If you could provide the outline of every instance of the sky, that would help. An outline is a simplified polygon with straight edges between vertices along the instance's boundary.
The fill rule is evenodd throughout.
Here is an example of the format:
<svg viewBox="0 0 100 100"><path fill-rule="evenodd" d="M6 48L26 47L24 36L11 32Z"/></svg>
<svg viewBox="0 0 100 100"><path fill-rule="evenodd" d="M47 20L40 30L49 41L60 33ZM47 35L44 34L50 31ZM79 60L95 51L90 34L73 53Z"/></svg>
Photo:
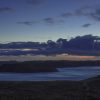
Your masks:
<svg viewBox="0 0 100 100"><path fill-rule="evenodd" d="M100 27L100 0L0 0L0 42L6 42L25 41L35 41L44 42L48 40L52 40L56 41L59 38L65 38L69 39L72 37L74 37L80 35L80 36L90 34L98 36L100 36L99 25Z"/></svg>
<svg viewBox="0 0 100 100"><path fill-rule="evenodd" d="M87 56L73 55L62 54L59 54L54 56L50 55L52 56L38 55L34 56L36 55L32 56L34 55L28 55L14 56L10 55L12 56L0 56L0 61L17 61L21 62L26 61L34 61L32 60L37 61L41 61L54 60L66 60L79 61L85 61L89 60L87 61L92 60L90 61L100 60L100 57L98 56Z"/></svg>

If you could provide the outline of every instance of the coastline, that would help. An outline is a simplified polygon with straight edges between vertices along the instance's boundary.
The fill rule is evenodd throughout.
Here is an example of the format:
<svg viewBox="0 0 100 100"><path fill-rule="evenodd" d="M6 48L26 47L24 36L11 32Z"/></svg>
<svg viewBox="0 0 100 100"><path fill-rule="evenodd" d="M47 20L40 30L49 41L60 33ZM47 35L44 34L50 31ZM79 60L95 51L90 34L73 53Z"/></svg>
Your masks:
<svg viewBox="0 0 100 100"><path fill-rule="evenodd" d="M0 81L0 100L100 100L100 76L95 77L84 80L78 81L43 81L8 81ZM32 68L34 66L35 69L37 64L38 68L46 67L46 69L48 64L49 66L47 67L55 68L60 67L58 68L70 67L68 66L73 67L80 66L91 65L90 67L94 66L95 65L100 65L100 62L98 61L43 61L33 61L29 62L11 63L0 65L3 67L6 65L7 67L5 68L15 68L16 71L17 66L20 69L24 67L27 66L28 69L29 67ZM19 64L15 67L13 66L17 64ZM24 69L25 72L28 71ZM26 65L24 66L22 67L22 65ZM31 66L28 67L28 65L29 65ZM46 66L43 66L44 65ZM23 72L23 69L22 70Z"/></svg>

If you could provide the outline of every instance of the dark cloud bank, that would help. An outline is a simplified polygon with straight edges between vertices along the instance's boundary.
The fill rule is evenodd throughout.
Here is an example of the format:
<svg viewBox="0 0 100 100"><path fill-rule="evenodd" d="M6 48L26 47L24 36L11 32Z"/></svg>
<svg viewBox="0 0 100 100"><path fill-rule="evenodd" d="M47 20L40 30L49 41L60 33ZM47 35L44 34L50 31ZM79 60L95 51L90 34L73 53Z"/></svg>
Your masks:
<svg viewBox="0 0 100 100"><path fill-rule="evenodd" d="M78 36L69 40L69 42L67 39L59 38L56 42L51 40L49 40L46 42L41 43L39 42L13 42L5 44L0 44L0 55L20 55L33 54L37 55L41 54L46 55L53 55L65 53L69 54L86 55L90 55L94 56L92 55L99 56L100 54L100 37L96 36L89 35L85 35L83 36ZM20 50L23 49L27 49L27 48L31 50Z"/></svg>

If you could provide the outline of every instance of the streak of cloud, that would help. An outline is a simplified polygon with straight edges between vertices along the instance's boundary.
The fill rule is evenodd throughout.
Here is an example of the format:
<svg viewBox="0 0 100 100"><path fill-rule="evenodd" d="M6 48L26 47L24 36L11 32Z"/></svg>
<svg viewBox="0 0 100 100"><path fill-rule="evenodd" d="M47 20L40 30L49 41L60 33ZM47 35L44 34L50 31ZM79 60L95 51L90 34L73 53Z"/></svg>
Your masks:
<svg viewBox="0 0 100 100"><path fill-rule="evenodd" d="M58 25L64 23L64 21L65 20L54 17L46 17L48 18L44 18L41 22L44 22L45 24L52 25Z"/></svg>
<svg viewBox="0 0 100 100"><path fill-rule="evenodd" d="M89 23L82 25L82 27L86 28L91 26L91 24Z"/></svg>
<svg viewBox="0 0 100 100"><path fill-rule="evenodd" d="M53 18L49 17L48 18L44 18L43 21L47 24L54 24L55 22L55 20Z"/></svg>
<svg viewBox="0 0 100 100"><path fill-rule="evenodd" d="M70 12L65 13L61 14L61 15L63 18L67 18L71 16L72 16L74 15Z"/></svg>
<svg viewBox="0 0 100 100"><path fill-rule="evenodd" d="M100 8L86 7L84 7L80 9L75 12L76 16L84 16L92 19L96 21L100 21Z"/></svg>
<svg viewBox="0 0 100 100"><path fill-rule="evenodd" d="M44 23L50 25L57 25L61 23L65 22L65 18L68 19L66 18L75 17L85 17L89 19L89 20L96 21L100 21L100 8L97 8L86 6L84 7L83 7L73 11L74 12L66 12L61 14L57 16L51 17L44 17L44 19L38 20L37 21L37 22L30 21L18 22L16 23L21 24L28 25L32 25L36 23ZM89 23L82 25L82 27L86 28L92 25ZM39 1L37 0L30 0L34 3L32 4L37 4L40 0ZM61 17L58 17L59 16Z"/></svg>
<svg viewBox="0 0 100 100"><path fill-rule="evenodd" d="M23 22L17 22L18 24L22 24L30 26L31 25L35 24L36 22L29 21L25 21Z"/></svg>
<svg viewBox="0 0 100 100"><path fill-rule="evenodd" d="M10 7L0 7L0 12L10 12L14 11L14 9Z"/></svg>
<svg viewBox="0 0 100 100"><path fill-rule="evenodd" d="M100 21L100 7L97 8L96 6L96 8L94 7L85 6L85 7L80 8L72 12L67 12L63 13L60 15L62 19L64 18L75 17L77 16L80 17L78 16L82 17L86 17L92 20L96 21ZM90 26L90 25L89 24L89 26Z"/></svg>

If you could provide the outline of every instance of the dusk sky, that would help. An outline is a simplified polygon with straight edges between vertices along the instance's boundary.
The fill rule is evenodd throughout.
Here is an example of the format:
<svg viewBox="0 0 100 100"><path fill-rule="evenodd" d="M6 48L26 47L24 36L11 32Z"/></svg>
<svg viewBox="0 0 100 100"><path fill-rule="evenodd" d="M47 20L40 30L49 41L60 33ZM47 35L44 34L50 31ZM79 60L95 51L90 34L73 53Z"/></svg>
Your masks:
<svg viewBox="0 0 100 100"><path fill-rule="evenodd" d="M51 39L55 41L59 38L68 38L74 37L78 35L83 35L90 34L100 36L100 0L0 0L0 42L4 42L21 41L38 41L42 42Z"/></svg>

